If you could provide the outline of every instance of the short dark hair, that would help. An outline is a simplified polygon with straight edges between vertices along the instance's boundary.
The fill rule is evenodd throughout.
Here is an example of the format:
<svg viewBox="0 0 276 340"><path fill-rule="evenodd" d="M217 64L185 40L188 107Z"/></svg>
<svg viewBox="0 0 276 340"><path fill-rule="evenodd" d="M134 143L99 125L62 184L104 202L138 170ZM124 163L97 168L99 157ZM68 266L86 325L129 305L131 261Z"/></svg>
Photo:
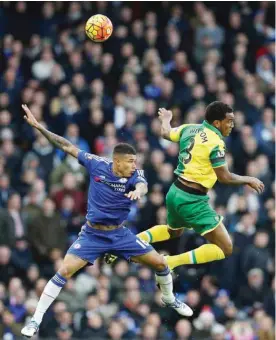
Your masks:
<svg viewBox="0 0 276 340"><path fill-rule="evenodd" d="M215 120L219 120L220 121L224 119L225 119L227 113L232 113L234 109L227 104L226 104L220 101L214 101L207 106L205 113L205 118L208 123L212 124Z"/></svg>
<svg viewBox="0 0 276 340"><path fill-rule="evenodd" d="M134 147L131 145L127 143L120 143L116 145L113 150L113 154L129 154L136 155L136 151Z"/></svg>

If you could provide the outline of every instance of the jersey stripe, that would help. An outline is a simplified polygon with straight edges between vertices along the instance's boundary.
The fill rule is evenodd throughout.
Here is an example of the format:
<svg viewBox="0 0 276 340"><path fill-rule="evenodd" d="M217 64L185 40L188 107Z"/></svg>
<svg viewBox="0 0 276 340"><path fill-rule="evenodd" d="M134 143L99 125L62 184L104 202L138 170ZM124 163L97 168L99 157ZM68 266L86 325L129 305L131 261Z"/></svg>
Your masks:
<svg viewBox="0 0 276 340"><path fill-rule="evenodd" d="M213 165L217 163L224 162L225 162L225 158L223 157L217 157L219 158L211 159L212 166Z"/></svg>

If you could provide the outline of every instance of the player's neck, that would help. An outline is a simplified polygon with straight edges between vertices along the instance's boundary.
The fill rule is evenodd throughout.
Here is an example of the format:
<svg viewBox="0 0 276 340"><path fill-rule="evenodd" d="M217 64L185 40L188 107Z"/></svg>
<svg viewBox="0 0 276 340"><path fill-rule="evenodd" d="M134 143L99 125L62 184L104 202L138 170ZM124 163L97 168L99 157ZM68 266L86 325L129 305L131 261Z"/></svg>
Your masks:
<svg viewBox="0 0 276 340"><path fill-rule="evenodd" d="M115 176L120 177L125 177L123 175L119 170L114 167L114 162L112 166L112 171Z"/></svg>

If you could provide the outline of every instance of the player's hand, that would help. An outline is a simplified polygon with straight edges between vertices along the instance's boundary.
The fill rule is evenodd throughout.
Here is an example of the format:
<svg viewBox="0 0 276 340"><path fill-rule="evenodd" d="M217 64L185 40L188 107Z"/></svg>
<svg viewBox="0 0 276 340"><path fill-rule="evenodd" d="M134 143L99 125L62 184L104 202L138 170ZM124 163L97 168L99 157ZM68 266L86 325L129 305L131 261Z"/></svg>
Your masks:
<svg viewBox="0 0 276 340"><path fill-rule="evenodd" d="M252 188L258 193L261 194L263 192L265 187L263 182L258 179L254 177L249 177L249 180L247 184Z"/></svg>
<svg viewBox="0 0 276 340"><path fill-rule="evenodd" d="M162 122L163 121L165 120L170 122L171 121L173 116L172 111L168 110L167 110L164 108L159 108L158 113L159 118Z"/></svg>
<svg viewBox="0 0 276 340"><path fill-rule="evenodd" d="M126 197L130 198L131 201L134 200L140 199L141 198L141 194L140 191L136 190L132 191L128 192L130 193L125 194Z"/></svg>
<svg viewBox="0 0 276 340"><path fill-rule="evenodd" d="M22 107L26 114L25 116L24 114L24 118L27 122L27 123L35 128L38 128L39 126L39 124L28 107L26 104L22 104Z"/></svg>

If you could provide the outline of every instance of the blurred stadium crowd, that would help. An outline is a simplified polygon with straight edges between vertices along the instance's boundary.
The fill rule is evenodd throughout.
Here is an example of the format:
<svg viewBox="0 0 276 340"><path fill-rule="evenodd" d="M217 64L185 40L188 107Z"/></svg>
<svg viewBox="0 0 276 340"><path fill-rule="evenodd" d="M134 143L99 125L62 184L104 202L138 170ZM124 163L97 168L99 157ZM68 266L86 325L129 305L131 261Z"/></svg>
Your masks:
<svg viewBox="0 0 276 340"><path fill-rule="evenodd" d="M274 278L275 188L274 168L275 124L274 120L275 98L275 35L273 2L195 2L197 3L152 2L2 2L0 6L0 35L1 41L0 82L0 339L16 339L22 326L31 316L45 284L58 268L66 249L76 238L85 217L87 179L85 171L76 160L53 148L44 137L28 126L22 119L21 103L28 104L35 117L52 131L65 137L85 151L109 157L115 143L126 140L138 149L139 168L144 168L149 184L149 193L145 199L133 205L129 218L129 227L136 233L154 225L166 223L165 195L174 178L173 170L177 163L178 146L159 138L160 125L156 115L158 107L172 108L174 125L203 122L205 105L217 99L235 107L236 127L226 142L228 150L227 157L229 168L242 175L258 176L265 184L267 190L260 196L247 188L229 187L217 184L210 194L211 203L225 218L226 225L234 241L234 254L226 260L208 265L180 267L176 272L175 291L196 311L192 319L180 319L175 312L161 307L152 272L146 268L120 261L112 269L101 260L85 269L68 282L42 324L39 339L130 339L159 340L165 339L262 340L274 339L275 282ZM85 20L94 13L107 14L114 24L114 34L105 44L94 44L85 37L84 26ZM157 249L174 254L195 248L205 241L188 230L180 239L156 245Z"/></svg>

